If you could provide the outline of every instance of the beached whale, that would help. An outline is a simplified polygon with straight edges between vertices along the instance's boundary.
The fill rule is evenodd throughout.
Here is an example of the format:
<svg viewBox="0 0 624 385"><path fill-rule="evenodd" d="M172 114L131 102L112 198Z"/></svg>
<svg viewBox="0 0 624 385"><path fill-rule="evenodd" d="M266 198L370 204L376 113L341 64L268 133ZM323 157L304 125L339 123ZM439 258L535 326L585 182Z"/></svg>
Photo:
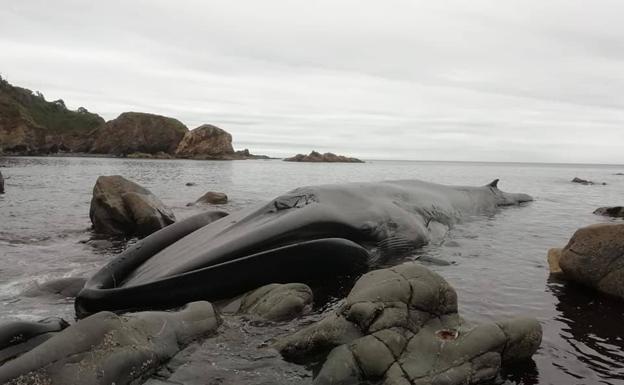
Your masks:
<svg viewBox="0 0 624 385"><path fill-rule="evenodd" d="M439 236L457 221L476 215L494 212L500 206L514 205L533 200L529 195L502 192L497 186L498 180L482 187L448 186L414 180L356 183L324 185L298 188L267 203L226 216L205 214L169 226L147 237L109 263L90 279L76 299L76 310L79 318L100 310L124 311L145 308L167 308L202 299L213 300L231 297L265 284L277 282L305 282L317 277L330 277L355 271L363 271L389 256L402 255L425 244L434 236Z"/></svg>

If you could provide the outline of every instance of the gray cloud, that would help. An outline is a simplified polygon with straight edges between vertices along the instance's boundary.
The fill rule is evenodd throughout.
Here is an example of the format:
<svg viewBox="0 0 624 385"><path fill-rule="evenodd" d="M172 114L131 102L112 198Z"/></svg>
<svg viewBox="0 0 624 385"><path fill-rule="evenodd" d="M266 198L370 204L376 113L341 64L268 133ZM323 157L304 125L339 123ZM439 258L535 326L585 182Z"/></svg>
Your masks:
<svg viewBox="0 0 624 385"><path fill-rule="evenodd" d="M251 1L55 1L53 6L45 0L20 1L6 0L0 10L1 73L13 83L43 92L50 99L63 98L70 107L84 106L110 119L127 110L138 110L174 116L193 128L203 123L218 124L233 134L237 148L248 147L255 152L281 156L313 149L338 152L366 158L624 163L621 146L624 141L624 46L623 3L616 1L573 2L562 0L424 2L408 0L378 1L283 0Z"/></svg>

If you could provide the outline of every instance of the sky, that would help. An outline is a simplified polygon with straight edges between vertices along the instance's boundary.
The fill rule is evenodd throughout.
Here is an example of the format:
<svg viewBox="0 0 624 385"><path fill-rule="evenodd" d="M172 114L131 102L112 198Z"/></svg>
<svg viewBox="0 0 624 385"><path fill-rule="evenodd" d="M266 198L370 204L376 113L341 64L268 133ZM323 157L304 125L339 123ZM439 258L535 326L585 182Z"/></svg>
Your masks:
<svg viewBox="0 0 624 385"><path fill-rule="evenodd" d="M109 120L126 111L149 112L178 118L191 129L207 122L218 126L233 134L235 149L249 148L253 153L284 157L317 149L368 159L590 163L624 163L624 2L600 0L500 0L482 1L350 0L176 1L0 0L0 74L15 85L41 91L50 100L62 98L71 109L83 106Z"/></svg>

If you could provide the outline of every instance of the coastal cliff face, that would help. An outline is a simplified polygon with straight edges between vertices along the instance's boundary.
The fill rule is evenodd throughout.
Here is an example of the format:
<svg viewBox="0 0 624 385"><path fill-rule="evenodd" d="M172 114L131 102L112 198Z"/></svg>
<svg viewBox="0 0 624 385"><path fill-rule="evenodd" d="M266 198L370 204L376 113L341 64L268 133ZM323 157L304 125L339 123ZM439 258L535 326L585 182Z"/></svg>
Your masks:
<svg viewBox="0 0 624 385"><path fill-rule="evenodd" d="M59 153L88 153L135 158L181 158L227 160L242 159L268 159L266 156L250 154L249 150L234 151L231 134L216 126L205 124L191 131L181 122L173 118L154 114L135 112L124 112L115 119L106 122L99 115L91 113L82 107L75 111L69 110L61 99L50 103L39 93L23 88L13 86L0 77L0 155L45 155Z"/></svg>
<svg viewBox="0 0 624 385"><path fill-rule="evenodd" d="M13 86L0 77L0 153L27 155L38 155L61 152L87 152L91 146L92 133L104 124L104 119L98 115L89 112L82 107L75 111L69 110L62 100L50 102L46 101L43 95L27 89Z"/></svg>
<svg viewBox="0 0 624 385"><path fill-rule="evenodd" d="M232 136L228 133L218 127L209 124L205 124L186 133L180 142L175 152L176 156L182 158L207 159L221 159L230 157L234 157L235 153L232 144Z"/></svg>
<svg viewBox="0 0 624 385"><path fill-rule="evenodd" d="M187 127L176 119L153 114L132 112L125 112L115 119L108 122L96 132L95 140L90 152L103 154L124 155L135 153L155 154L161 152L168 154L174 154L178 144L188 131Z"/></svg>

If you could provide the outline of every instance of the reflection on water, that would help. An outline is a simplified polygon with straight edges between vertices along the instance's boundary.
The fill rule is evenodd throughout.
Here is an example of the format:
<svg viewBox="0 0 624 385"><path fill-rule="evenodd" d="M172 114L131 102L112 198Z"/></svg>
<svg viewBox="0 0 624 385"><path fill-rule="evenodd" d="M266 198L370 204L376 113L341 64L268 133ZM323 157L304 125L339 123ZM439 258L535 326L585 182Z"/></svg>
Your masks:
<svg viewBox="0 0 624 385"><path fill-rule="evenodd" d="M227 192L231 202L218 208L232 211L266 201L299 186L317 184L416 178L444 184L484 185L494 179L501 178L500 188L506 191L530 193L537 200L523 207L506 208L495 215L476 218L452 228L447 237L426 247L406 259L418 259L447 279L457 289L461 314L470 321L489 322L500 317L526 315L537 317L544 328L544 341L533 362L508 369L503 377L505 384L624 384L623 304L599 296L587 290L549 279L545 252L550 248L564 245L577 227L610 220L591 214L596 207L621 204L621 193L624 189L624 177L613 175L624 171L624 167L606 166L374 161L363 164L323 164L282 162L278 160L231 161L145 160L95 158L0 158L0 166L6 179L6 194L0 196L0 313L3 318L40 318L53 315L73 319L72 300L24 298L19 294L36 280L41 282L60 277L89 276L122 249L118 243L106 246L90 240L88 210L93 186L98 175L123 175L150 189L181 219L199 212L203 208L185 206L209 190ZM320 318L349 290L352 280L335 280L336 284L319 283L314 313L294 323L269 328L232 319L224 335L205 342L195 353L186 352L199 360L218 360L224 370L258 369L267 384L276 378L270 372L277 358L255 347L280 332ZM280 368L293 375L285 383L308 383L307 369L279 364ZM569 183L574 176L607 182L607 186L583 186ZM226 350L229 360L220 359L214 355L215 346ZM257 384L260 377L248 377L242 384Z"/></svg>

